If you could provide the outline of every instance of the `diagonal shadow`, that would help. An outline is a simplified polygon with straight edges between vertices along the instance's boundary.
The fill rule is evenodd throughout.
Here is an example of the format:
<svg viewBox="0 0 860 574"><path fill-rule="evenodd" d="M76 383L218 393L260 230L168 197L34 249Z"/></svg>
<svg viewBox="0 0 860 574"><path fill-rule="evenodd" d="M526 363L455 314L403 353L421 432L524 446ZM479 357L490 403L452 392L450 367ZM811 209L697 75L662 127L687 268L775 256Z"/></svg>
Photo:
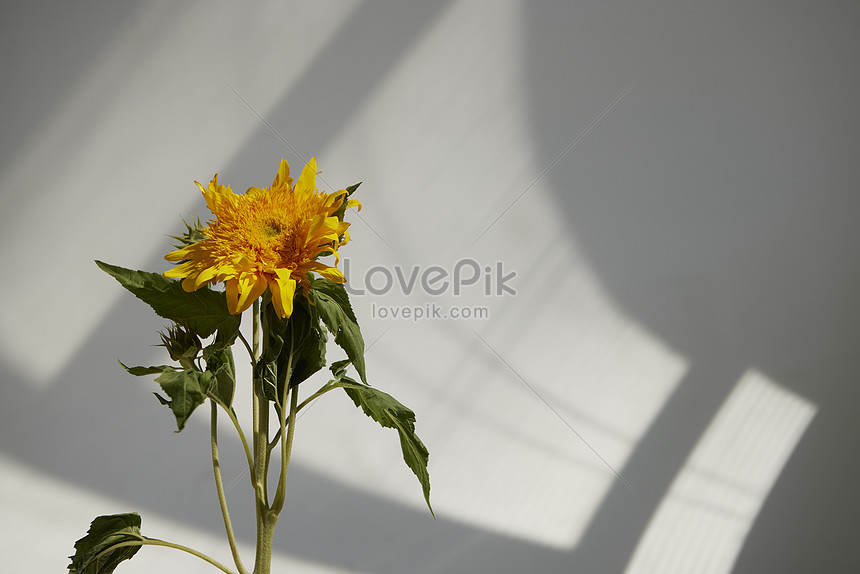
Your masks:
<svg viewBox="0 0 860 574"><path fill-rule="evenodd" d="M550 159L626 84L639 82L623 102L545 177L557 208L609 295L626 314L687 359L691 369L623 468L639 494L634 498L615 485L572 558L577 571L621 572L678 469L742 372L752 367L819 406L819 415L807 431L762 508L735 567L735 572L838 570L860 568L860 554L844 533L858 534L852 518L860 509L853 482L860 478L858 466L846 463L840 444L860 431L858 420L845 405L860 401L860 389L852 381L860 362L845 342L855 341L860 309L850 288L860 280L854 246L860 244L860 202L850 162L839 160L847 149L855 149L857 77L847 77L860 46L847 30L835 25L832 41L814 42L801 4L788 5L776 24L765 11L739 15L723 4L688 11L629 2L576 6L558 2L527 13L529 110L538 157ZM809 524L828 524L826 529L811 534Z"/></svg>
<svg viewBox="0 0 860 574"><path fill-rule="evenodd" d="M129 295L120 299L57 378L39 389L28 383L26 375L5 364L0 365L0 375L5 383L4 400L0 405L0 452L44 473L122 501L125 508L101 509L105 513L141 509L221 535L220 516L211 501L209 454L199 446L208 442L204 425L189 425L181 434L171 437L172 416L157 404L140 401L141 384L148 392L155 388L150 381L130 378L106 357L129 357L129 350L150 346L163 323ZM521 548L523 556L545 555L548 549L441 518L435 522L425 514L341 484L296 463L291 469L291 491L304 493L302 500L288 499L292 521L281 525L279 536L288 542L282 548L298 557L348 569L369 569L375 572L401 572L415 563L427 565L428 570L442 558L470 550L473 556L483 556L486 542L508 549ZM290 134L310 149L323 149L354 110L362 104L411 43L445 8L447 3L427 3L407 10L396 5L370 4L358 9L266 119L284 133ZM272 147L268 129L261 125L225 170L240 180L270 168ZM230 492L239 539L252 545L252 517L234 491ZM230 451L241 452L236 440L221 438L225 461ZM192 465L193 473L177 482L172 468ZM127 483L124 477L144 474L153 478L144 485ZM164 264L156 255L147 268L157 269ZM386 42L377 42L380 34L386 35Z"/></svg>
<svg viewBox="0 0 860 574"><path fill-rule="evenodd" d="M662 135L660 120L686 126L712 144L683 151L690 133L676 132L671 156L652 155L662 148L622 135L636 146L622 162L604 140L586 140L546 176L558 204L606 287L622 309L688 359L692 367L622 471L637 488L636 497L615 482L575 551L558 551L445 519L434 522L426 514L340 484L297 463L291 471L292 492L316 494L288 500L292 520L281 525L278 536L292 555L337 567L384 573L445 570L467 572L621 572L650 517L693 445L742 372L752 364L839 416L812 427L803 442L802 473L795 465L773 492L798 499L808 490L827 491L813 474L834 470L833 449L858 431L849 404L857 404L856 388L846 401L845 385L816 385L819 379L847 381L854 355L834 352L822 371L803 358L807 349L853 339L851 327L860 317L856 308L828 307L826 319L848 312L835 323L823 320L815 303L833 292L833 279L823 284L801 277L831 277L856 285L857 266L845 265L844 245L860 245L860 227L844 228L858 210L858 197L832 192L830 208L812 208L794 222L807 231L799 241L795 226L769 226L767 238L740 216L751 213L763 223L775 196L740 186L705 184L702 177L720 173L701 157L718 157L738 142L703 121L696 107L649 117L650 110L639 109L633 132ZM169 437L172 420L167 410L140 400L141 386L154 388L147 380L129 378L109 359L149 345L161 323L130 297L121 299L59 377L44 391L36 390L8 365L0 365L5 394L0 406L0 452L71 483L103 493L128 505L221 535L220 518L213 504L205 425L190 425L181 435ZM305 149L323 149L447 3L423 3L407 8L370 2L358 9L297 83L265 118ZM526 13L528 109L539 156L554 157L577 127L559 119L570 79L609 70L646 69L654 53L671 52L677 37L658 38L664 20L677 23L668 12L631 13L619 46L617 33L601 37L606 15L559 6ZM226 168L237 180L251 181L283 154L272 150L272 135L261 125ZM859 472L853 467L835 474L818 513L806 510L816 524L828 523L834 507L857 508L856 498L845 494ZM758 157L768 138L754 137L729 155L730 164L751 179L763 180L744 156ZM251 520L238 496L230 492L241 539L250 544ZM605 57L586 69L575 56L578 43L559 44L559 38L571 38ZM780 508L766 505L761 523L782 533ZM851 532L850 510L825 532ZM751 564L777 545L766 537L762 551L745 550ZM170 469L190 464L197 472L177 482ZM726 193L732 208L696 203ZM128 485L122 478L139 473L154 477L145 485ZM803 192L788 176L771 183ZM224 460L239 445L223 437ZM690 166L675 179L664 178L679 165ZM819 566L834 561L818 552ZM611 185L596 178L612 172ZM722 242L728 226L735 237ZM646 44L651 52L630 50ZM156 255L148 268L160 268ZM631 80L620 73L620 87ZM796 560L811 560L788 552Z"/></svg>
<svg viewBox="0 0 860 574"><path fill-rule="evenodd" d="M20 153L28 148L32 138L55 118L69 94L75 92L87 76L88 69L114 38L124 33L126 28L147 2L143 0L128 2L105 2L101 0L87 0L73 4L53 2L49 0L36 0L25 3L4 3L0 8L0 53L4 54L0 66L5 85L0 108L4 135L0 140L0 174L21 157ZM75 118L83 125L93 118ZM33 35L33 30L38 30L38 41Z"/></svg>
<svg viewBox="0 0 860 574"><path fill-rule="evenodd" d="M207 441L203 425L191 426L166 444L171 415L154 404L141 404L139 385L153 386L146 381L131 379L104 357L124 356L153 342L153 334L161 325L141 304L125 296L109 314L60 377L44 393L14 382L8 386L0 411L0 448L5 454L69 482L104 493L135 508L154 511L166 517L220 534L220 517L210 501L211 493L208 456L199 446ZM413 570L416 563L433 572L445 560L461 571L523 572L540 563L542 572L567 572L574 563L590 569L612 563L601 551L589 551L587 541L605 541L602 524L614 527L616 521L596 519L593 534L586 534L583 551L563 552L441 518L433 523L426 514L351 488L296 464L291 475L292 491L319 494L290 502L291 521L281 525L279 537L286 541L284 548L295 556L341 567L385 573ZM293 88L265 118L282 132L298 139L307 149L323 149L355 109L360 107L410 44L446 5L428 4L407 10L372 4L358 10ZM236 180L249 180L272 165L272 137L262 124L226 169ZM627 515L629 494L614 488L600 515ZM250 544L251 518L236 496L234 515L242 539ZM170 469L197 460L196 473L177 484ZM154 478L145 485L127 485L122 477L142 473ZM632 521L624 532L612 532L634 542L642 526ZM26 380L3 364L2 374L5 381ZM224 452L240 450L234 441L222 439ZM76 443L56 439L55 432L60 429ZM158 268L162 263L156 256L148 268ZM681 465L668 464L665 475ZM116 453L116 444L127 445L124 451ZM385 34L387 42L377 42L379 34ZM405 49L393 50L392 44L400 44ZM392 548L380 554L379 548Z"/></svg>

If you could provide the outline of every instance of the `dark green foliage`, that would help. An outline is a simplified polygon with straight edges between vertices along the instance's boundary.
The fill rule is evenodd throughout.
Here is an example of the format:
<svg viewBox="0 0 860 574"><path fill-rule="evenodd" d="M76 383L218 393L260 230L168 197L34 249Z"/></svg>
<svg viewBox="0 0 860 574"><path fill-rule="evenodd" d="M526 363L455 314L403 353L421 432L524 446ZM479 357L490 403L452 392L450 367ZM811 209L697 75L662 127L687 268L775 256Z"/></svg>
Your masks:
<svg viewBox="0 0 860 574"><path fill-rule="evenodd" d="M416 418L414 412L390 395L346 376L349 361L339 361L332 364L330 368L335 378L327 384L333 387L342 387L358 408L383 427L397 430L404 460L419 480L430 512L435 518L430 501L430 481L428 468L429 458L429 451L414 431Z"/></svg>
<svg viewBox="0 0 860 574"><path fill-rule="evenodd" d="M72 561L68 568L71 574L111 574L120 562L131 558L141 549L139 545L126 546L110 550L112 546L122 542L137 541L144 539L140 534L141 519L137 513L128 513L105 516L100 516L93 520L86 536L78 540L74 545L75 554L70 557Z"/></svg>
<svg viewBox="0 0 860 574"><path fill-rule="evenodd" d="M131 270L97 261L97 265L104 271L112 276L124 287L149 305L157 314L189 329L202 339L220 330L226 339L232 343L239 329L240 315L231 315L228 311L225 294L203 287L193 292L185 292L181 285L181 281L168 279L159 274Z"/></svg>
<svg viewBox="0 0 860 574"><path fill-rule="evenodd" d="M313 281L311 287L311 293L312 301L321 319L328 329L335 337L335 342L344 350L357 371L362 382L366 383L364 355L364 341L346 291L342 285L321 278Z"/></svg>

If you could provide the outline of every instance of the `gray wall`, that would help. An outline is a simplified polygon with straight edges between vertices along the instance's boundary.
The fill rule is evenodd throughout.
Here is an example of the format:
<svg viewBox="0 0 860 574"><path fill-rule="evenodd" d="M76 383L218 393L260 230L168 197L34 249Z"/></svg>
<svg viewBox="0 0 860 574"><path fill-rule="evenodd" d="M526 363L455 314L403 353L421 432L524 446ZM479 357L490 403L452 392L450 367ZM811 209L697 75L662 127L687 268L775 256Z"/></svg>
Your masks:
<svg viewBox="0 0 860 574"><path fill-rule="evenodd" d="M115 356L142 364L162 360L152 346L161 322L92 267L92 258L159 271L178 212L208 215L191 184L216 172L236 190L267 183L282 156L298 171L303 159L317 154L326 181L339 188L363 179L364 211L354 218L352 265L450 266L464 256L517 270L517 296L463 299L394 295L394 304L483 303L493 312L488 320L405 324L371 317L372 296L353 298L369 342L368 367L377 384L417 410L419 432L429 446L438 520L431 520L390 436L366 430L349 405L314 408L291 476L288 510L276 542L282 564L319 572L851 572L860 569L857 441L860 199L857 181L860 7L850 2L590 2L584 3L382 2L238 9L222 3L4 3L0 20L3 76L0 170L0 264L4 265L0 419L0 475L7 487L0 548L18 569L60 567L93 515L132 510L148 515L207 540L222 537L208 466L206 414L174 437L169 416L151 398L149 381L127 379L114 363ZM806 414L793 436L773 444L786 455L769 468L722 466L718 482L748 498L746 515L707 488L668 544L652 546L653 562L631 561L698 448L744 375L753 371ZM248 492L242 480L228 491L244 545L253 544ZM727 443L734 453L769 451L752 426ZM750 420L781 421L791 410L763 401L749 413ZM704 517L716 525L691 547L682 533ZM239 456L238 443L224 430L225 456ZM641 414L643 425L630 427L628 414ZM781 436L777 422L762 437Z"/></svg>

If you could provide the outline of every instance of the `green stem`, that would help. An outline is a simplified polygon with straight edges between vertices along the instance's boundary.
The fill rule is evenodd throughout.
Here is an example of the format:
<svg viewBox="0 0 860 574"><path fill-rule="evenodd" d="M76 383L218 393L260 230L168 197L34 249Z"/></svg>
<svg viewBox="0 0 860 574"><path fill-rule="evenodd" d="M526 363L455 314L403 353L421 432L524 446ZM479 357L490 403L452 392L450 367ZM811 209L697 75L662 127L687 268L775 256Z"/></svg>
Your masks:
<svg viewBox="0 0 860 574"><path fill-rule="evenodd" d="M254 301L252 315L253 337L254 377L252 393L253 458L253 464L251 477L257 499L267 503L266 465L268 437L268 402L261 395L261 389L262 381L257 379L260 375L257 368L257 364L261 355L260 342L260 305L259 300ZM258 515L258 523L260 519Z"/></svg>
<svg viewBox="0 0 860 574"><path fill-rule="evenodd" d="M270 574L271 570L271 560L273 548L274 529L277 521L277 516L268 508L258 502L258 512L257 535L255 562L253 574Z"/></svg>
<svg viewBox="0 0 860 574"><path fill-rule="evenodd" d="M336 388L340 388L340 385L336 384L327 384L306 399L297 407L297 411L300 411L310 403L324 394Z"/></svg>
<svg viewBox="0 0 860 574"><path fill-rule="evenodd" d="M260 340L259 342L260 335L259 331L260 325L260 304L259 298L253 302L252 315L252 339L253 343L252 356L252 360L255 365L260 356L259 350Z"/></svg>
<svg viewBox="0 0 860 574"><path fill-rule="evenodd" d="M241 341L245 347L252 361L252 363L256 361L256 354L244 336L241 332L238 332L238 337ZM255 346L256 348L256 341Z"/></svg>
<svg viewBox="0 0 860 574"><path fill-rule="evenodd" d="M234 410L230 407L229 407L215 395L210 393L207 396L225 411L237 432L242 443L253 483L254 469L253 457L244 432L237 418Z"/></svg>
<svg viewBox="0 0 860 574"><path fill-rule="evenodd" d="M255 380L252 394L253 404L253 442L254 454L252 480L255 486L256 540L255 562L253 574L269 574L271 569L271 560L274 530L277 518L271 511L268 504L268 486L267 482L269 452L268 448L269 416L269 402L262 394L262 380ZM265 351L260 345L260 333L261 319L259 299L253 303L253 339L254 371L255 377L259 376L256 366ZM263 346L267 340L268 326L263 322Z"/></svg>
<svg viewBox="0 0 860 574"><path fill-rule="evenodd" d="M281 397L280 420L281 444L281 470L275 497L270 508L277 516L283 508L285 499L286 479L291 455L298 401L298 386L290 387L293 356L293 323L290 321L291 337L291 342L284 380L284 390ZM286 401L288 392L290 397L290 404L289 417L286 419Z"/></svg>
<svg viewBox="0 0 860 574"><path fill-rule="evenodd" d="M92 559L97 561L100 557L117 548L133 546L161 546L176 549L193 555L209 563L219 569L226 574L237 574L226 566L206 555L194 549L181 545L157 539L143 537L139 540L120 542L111 546L98 554Z"/></svg>
<svg viewBox="0 0 860 574"><path fill-rule="evenodd" d="M269 443L267 447L267 452L270 453L279 443L280 438L282 434L280 427L276 432L275 436L272 439Z"/></svg>
<svg viewBox="0 0 860 574"><path fill-rule="evenodd" d="M210 400L211 406L211 424L210 428L211 440L212 461L217 493L230 549L237 568L240 574L247 574L240 557L228 510L222 479L218 452L217 437L217 405L214 400Z"/></svg>
<svg viewBox="0 0 860 574"><path fill-rule="evenodd" d="M258 401L258 425L259 443L255 451L255 467L257 474L257 481L261 489L260 498L267 506L269 501L268 486L269 451L268 446L269 420L270 416L269 407L269 401L259 396Z"/></svg>
<svg viewBox="0 0 860 574"><path fill-rule="evenodd" d="M294 387L290 394L291 398L290 413L288 418L285 422L287 430L285 438L282 432L282 440L281 459L282 457L281 472L275 497L272 505L272 510L278 515L283 507L285 499L286 480L290 461L293 442L297 409L298 387Z"/></svg>

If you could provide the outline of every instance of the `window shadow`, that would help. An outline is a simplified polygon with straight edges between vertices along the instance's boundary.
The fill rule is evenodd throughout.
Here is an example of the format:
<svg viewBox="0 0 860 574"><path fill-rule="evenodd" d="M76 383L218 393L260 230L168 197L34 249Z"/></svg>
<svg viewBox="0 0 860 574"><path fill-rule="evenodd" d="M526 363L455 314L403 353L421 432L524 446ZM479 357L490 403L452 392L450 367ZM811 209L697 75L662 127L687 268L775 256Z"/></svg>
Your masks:
<svg viewBox="0 0 860 574"><path fill-rule="evenodd" d="M766 502L735 567L734 572L833 570L860 565L860 556L842 533L858 531L849 518L860 509L860 503L850 484L858 478L858 467L845 461L845 436L857 436L860 426L844 404L857 404L860 387L848 382L857 369L855 325L860 316L854 287L860 279L854 246L860 244L860 199L846 152L857 149L854 127L859 118L852 100L860 90L856 76L845 75L860 46L834 15L809 26L808 13L799 3L786 6L778 19L762 8L743 14L726 5L660 6L616 2L579 7L561 3L528 12L529 110L537 153L548 163L632 81L636 86L544 178L569 229L617 306L689 361L690 370L623 470L638 490L632 499L620 484L614 488L570 562L582 571L622 571L649 519L690 450L743 371L754 367L821 409ZM826 21L833 34L825 41L816 27ZM822 531L810 532L810 524L828 524Z"/></svg>

